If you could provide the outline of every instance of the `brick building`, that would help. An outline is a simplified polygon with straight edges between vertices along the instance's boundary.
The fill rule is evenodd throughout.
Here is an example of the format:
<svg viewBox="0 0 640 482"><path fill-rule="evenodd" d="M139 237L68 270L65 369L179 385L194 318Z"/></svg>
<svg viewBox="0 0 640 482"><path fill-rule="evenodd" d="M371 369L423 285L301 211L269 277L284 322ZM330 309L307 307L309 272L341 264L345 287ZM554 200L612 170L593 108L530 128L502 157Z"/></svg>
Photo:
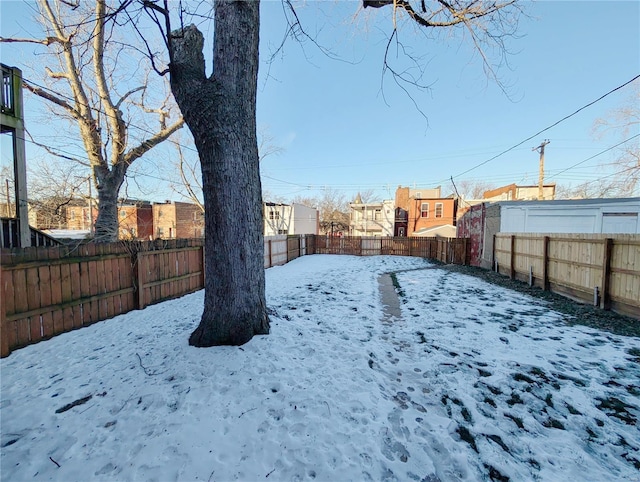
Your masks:
<svg viewBox="0 0 640 482"><path fill-rule="evenodd" d="M131 200L126 199L120 201L118 205L118 215L119 239L150 239L153 234L153 213L151 204L147 201Z"/></svg>
<svg viewBox="0 0 640 482"><path fill-rule="evenodd" d="M448 236L456 222L456 215L458 200L453 197L441 198L441 187L430 189L415 189L399 186L396 191L395 206L395 217L394 236L415 236L426 235L433 236L438 235L440 229Z"/></svg>
<svg viewBox="0 0 640 482"><path fill-rule="evenodd" d="M166 201L165 203L153 203L153 237L165 239L180 238L195 238L204 236L204 214L200 208L196 204L172 201Z"/></svg>

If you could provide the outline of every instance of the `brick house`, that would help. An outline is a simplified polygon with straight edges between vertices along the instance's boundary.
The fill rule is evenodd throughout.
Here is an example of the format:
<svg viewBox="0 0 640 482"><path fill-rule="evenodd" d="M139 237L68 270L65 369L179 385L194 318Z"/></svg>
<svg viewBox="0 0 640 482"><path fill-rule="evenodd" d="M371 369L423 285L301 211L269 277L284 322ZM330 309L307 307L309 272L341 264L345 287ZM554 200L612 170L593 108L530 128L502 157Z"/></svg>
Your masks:
<svg viewBox="0 0 640 482"><path fill-rule="evenodd" d="M119 201L118 208L118 215L119 239L143 239L147 240L151 238L153 233L153 215L151 203L146 201L124 199Z"/></svg>
<svg viewBox="0 0 640 482"><path fill-rule="evenodd" d="M97 217L98 211L97 206L90 206L86 200L76 199L69 203L66 207L66 229L71 230L91 230L92 226L92 217L94 224Z"/></svg>
<svg viewBox="0 0 640 482"><path fill-rule="evenodd" d="M198 205L190 203L171 201L166 201L165 203L153 203L153 237L162 239L185 238L195 238L204 236L204 214Z"/></svg>
<svg viewBox="0 0 640 482"><path fill-rule="evenodd" d="M425 189L415 189L399 186L396 191L394 236L415 236L426 235L430 236L443 235L447 236L456 231L452 228L456 223L456 215L458 204L458 200L452 196L445 198L441 197L441 188Z"/></svg>

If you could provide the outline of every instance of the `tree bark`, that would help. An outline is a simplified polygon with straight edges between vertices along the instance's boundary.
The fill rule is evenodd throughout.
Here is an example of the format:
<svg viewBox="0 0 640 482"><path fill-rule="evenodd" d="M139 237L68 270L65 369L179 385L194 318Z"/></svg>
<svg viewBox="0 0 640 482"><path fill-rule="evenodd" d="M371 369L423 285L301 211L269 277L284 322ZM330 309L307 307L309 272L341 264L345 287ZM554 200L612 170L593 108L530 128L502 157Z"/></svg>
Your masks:
<svg viewBox="0 0 640 482"><path fill-rule="evenodd" d="M242 1L216 0L215 4L213 74L206 79L202 35L193 25L171 35L171 87L186 122L192 132L201 161L205 215L205 273L206 279L204 311L199 325L188 340L191 345L201 347L220 345L243 345L255 335L269 333L269 321L266 308L262 224L262 205L256 127L256 98L258 61L259 1Z"/></svg>
<svg viewBox="0 0 640 482"><path fill-rule="evenodd" d="M98 213L94 227L95 229L94 238L95 242L114 242L118 240L118 194L121 186L124 181L125 174L123 169L118 166L114 166L111 170L105 168L101 169L94 168L94 173L96 181L98 202Z"/></svg>

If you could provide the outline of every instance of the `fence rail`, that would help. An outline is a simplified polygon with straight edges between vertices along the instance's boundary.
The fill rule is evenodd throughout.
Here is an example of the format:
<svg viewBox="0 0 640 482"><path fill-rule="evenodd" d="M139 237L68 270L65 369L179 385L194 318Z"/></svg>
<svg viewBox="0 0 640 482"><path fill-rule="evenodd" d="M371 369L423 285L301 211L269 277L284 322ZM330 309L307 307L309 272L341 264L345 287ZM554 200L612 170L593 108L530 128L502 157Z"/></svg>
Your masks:
<svg viewBox="0 0 640 482"><path fill-rule="evenodd" d="M494 265L500 273L567 296L635 317L640 319L640 235L599 235L518 234L500 233L495 236L494 245Z"/></svg>
<svg viewBox="0 0 640 482"><path fill-rule="evenodd" d="M16 249L3 249L1 253L0 281L1 287L0 354L5 357L14 349L136 309L141 309L151 304L200 289L204 286L202 240L174 240L170 241L99 244L84 244L74 248L62 247Z"/></svg>
<svg viewBox="0 0 640 482"><path fill-rule="evenodd" d="M315 240L315 252L319 254L346 254L363 256L372 255L397 255L422 257L437 260L444 263L465 264L469 263L468 240L464 238L377 237L323 237L317 236Z"/></svg>
<svg viewBox="0 0 640 482"><path fill-rule="evenodd" d="M42 247L22 249L2 249L0 269L0 356L7 356L12 350L152 304L204 288L204 248L202 239L102 244L83 244L77 247ZM441 240L397 238L331 238L316 236L282 236L265 237L264 260L265 268L286 263L300 256L317 253L349 254L360 255L389 254L429 257L443 261L464 263L466 244L458 240Z"/></svg>

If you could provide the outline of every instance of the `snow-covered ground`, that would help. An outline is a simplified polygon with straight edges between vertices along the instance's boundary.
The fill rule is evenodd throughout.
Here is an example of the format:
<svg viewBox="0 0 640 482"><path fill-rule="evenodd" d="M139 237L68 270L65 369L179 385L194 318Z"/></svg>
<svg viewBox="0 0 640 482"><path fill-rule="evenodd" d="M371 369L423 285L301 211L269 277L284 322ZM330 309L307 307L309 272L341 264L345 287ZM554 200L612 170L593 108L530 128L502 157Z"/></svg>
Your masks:
<svg viewBox="0 0 640 482"><path fill-rule="evenodd" d="M442 270L416 258L313 255L267 270L267 301L273 311L271 335L258 337L242 347L190 348L186 341L201 316L202 292L146 308L17 351L1 362L1 480L240 481L277 480L372 481L581 480L640 480L640 433L637 423L640 404L640 340L563 323L563 315L550 311L542 302L470 277ZM377 279L383 272L398 272L402 318L384 316Z"/></svg>

